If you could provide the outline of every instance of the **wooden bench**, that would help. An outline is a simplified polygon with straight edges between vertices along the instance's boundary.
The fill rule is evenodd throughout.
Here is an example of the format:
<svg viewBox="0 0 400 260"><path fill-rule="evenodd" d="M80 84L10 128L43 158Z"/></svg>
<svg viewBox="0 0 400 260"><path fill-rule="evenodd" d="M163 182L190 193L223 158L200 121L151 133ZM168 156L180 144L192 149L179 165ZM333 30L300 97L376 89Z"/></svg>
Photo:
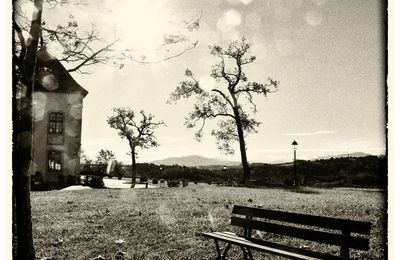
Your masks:
<svg viewBox="0 0 400 260"><path fill-rule="evenodd" d="M243 228L243 234L239 235L231 232L221 232L203 233L202 235L215 241L217 255L217 259L226 259L226 256L231 246L236 245L240 247L243 253L243 259L254 259L250 250L257 250L283 257L293 259L350 259L350 249L365 250L369 250L369 236L371 228L371 223L344 219L327 217L256 208L240 206L235 205L233 209L231 220L231 225ZM340 249L340 256L314 250L308 248L308 246L303 246L304 240L312 241L318 243L338 246ZM222 256L219 242L221 241L227 243ZM283 239L291 243L291 245L276 242Z"/></svg>

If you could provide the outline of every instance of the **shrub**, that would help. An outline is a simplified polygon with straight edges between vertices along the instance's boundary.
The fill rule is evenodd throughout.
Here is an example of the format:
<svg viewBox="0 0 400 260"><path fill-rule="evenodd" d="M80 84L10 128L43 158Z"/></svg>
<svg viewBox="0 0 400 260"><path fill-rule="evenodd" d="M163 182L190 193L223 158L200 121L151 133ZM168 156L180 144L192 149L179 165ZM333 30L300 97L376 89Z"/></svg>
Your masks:
<svg viewBox="0 0 400 260"><path fill-rule="evenodd" d="M180 186L180 182L175 180L171 180L167 181L167 183L168 187L179 187Z"/></svg>
<svg viewBox="0 0 400 260"><path fill-rule="evenodd" d="M85 180L85 185L86 185L92 188L100 189L105 188L104 182L103 181L103 177L99 176L95 176L93 175L91 176L87 176Z"/></svg>
<svg viewBox="0 0 400 260"><path fill-rule="evenodd" d="M152 182L154 184L158 184L158 180L157 179L153 179Z"/></svg>
<svg viewBox="0 0 400 260"><path fill-rule="evenodd" d="M80 178L79 176L67 175L65 178L65 184L66 186L70 186L78 184L80 182Z"/></svg>
<svg viewBox="0 0 400 260"><path fill-rule="evenodd" d="M288 187L293 186L293 181L289 179L285 179L283 182L283 185Z"/></svg>
<svg viewBox="0 0 400 260"><path fill-rule="evenodd" d="M187 187L189 182L188 180L184 180L183 179L182 184L183 187Z"/></svg>

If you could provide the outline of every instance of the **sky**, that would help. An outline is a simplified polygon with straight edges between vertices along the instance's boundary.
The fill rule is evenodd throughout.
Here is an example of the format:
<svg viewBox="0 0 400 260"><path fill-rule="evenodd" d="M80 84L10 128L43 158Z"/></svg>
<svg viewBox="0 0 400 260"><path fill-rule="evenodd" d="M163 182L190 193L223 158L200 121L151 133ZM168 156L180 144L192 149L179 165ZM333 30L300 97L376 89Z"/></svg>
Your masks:
<svg viewBox="0 0 400 260"><path fill-rule="evenodd" d="M198 143L194 138L195 130L184 127L185 117L191 109L191 102L167 103L169 95L184 78L184 70L189 67L205 86L214 84L210 75L210 66L217 61L210 55L208 45L226 46L227 42L244 36L252 45L251 51L257 58L255 62L245 68L250 80L263 82L269 77L280 81L279 91L268 96L255 98L259 112L254 117L262 123L257 133L246 137L249 162L268 162L289 161L293 159L292 141L298 141L297 159L307 159L329 155L362 152L374 154L385 153L386 142L385 91L384 31L381 1L371 0L286 0L282 1L254 0L190 0L118 1L105 0L83 7L68 6L61 9L45 9L43 15L45 20L56 22L60 21L72 13L80 26L94 22L107 43L116 38L121 38L120 47L144 49L147 57L154 57L158 39L165 33L176 29L174 21L188 20L201 14L200 29L190 35L192 41L198 41L196 48L178 57L161 63L144 65L127 60L122 68L105 65L92 66L89 70L90 74L72 74L77 82L90 92L84 100L82 131L82 148L89 157L95 158L100 149L111 149L119 160L129 163L128 142L117 135L117 131L109 127L106 121L112 114L112 107L129 107L136 111L145 110L168 125L155 130L161 147L138 151L138 162L147 162L174 156L199 155L237 161L241 158L236 144L234 156L222 154L217 148L214 137L209 134L216 123L207 123L203 140Z"/></svg>

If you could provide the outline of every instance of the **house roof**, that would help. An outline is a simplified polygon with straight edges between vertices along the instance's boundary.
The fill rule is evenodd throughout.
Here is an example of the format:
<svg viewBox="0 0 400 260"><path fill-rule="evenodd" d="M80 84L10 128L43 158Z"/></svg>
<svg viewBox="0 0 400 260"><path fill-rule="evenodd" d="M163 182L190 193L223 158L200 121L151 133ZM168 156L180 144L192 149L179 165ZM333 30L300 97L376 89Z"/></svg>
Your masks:
<svg viewBox="0 0 400 260"><path fill-rule="evenodd" d="M50 55L46 49L44 47L38 51L37 56L37 67L38 69L36 75L35 91L55 92L68 93L72 93L78 91L82 93L84 97L88 94L88 91L78 84L59 60Z"/></svg>

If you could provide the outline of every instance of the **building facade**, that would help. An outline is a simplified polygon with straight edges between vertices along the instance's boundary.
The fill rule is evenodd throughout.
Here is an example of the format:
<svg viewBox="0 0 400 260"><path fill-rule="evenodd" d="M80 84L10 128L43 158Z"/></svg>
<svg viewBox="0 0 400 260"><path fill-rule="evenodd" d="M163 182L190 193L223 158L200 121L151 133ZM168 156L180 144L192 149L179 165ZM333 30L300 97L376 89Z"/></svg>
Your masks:
<svg viewBox="0 0 400 260"><path fill-rule="evenodd" d="M82 123L83 101L88 92L77 83L59 61L48 54L45 50L41 50L38 54L36 80L33 96L34 102L33 147L31 172L32 188L39 187L45 187L52 188L65 186L69 184L74 184L79 176L80 166L81 128Z"/></svg>

